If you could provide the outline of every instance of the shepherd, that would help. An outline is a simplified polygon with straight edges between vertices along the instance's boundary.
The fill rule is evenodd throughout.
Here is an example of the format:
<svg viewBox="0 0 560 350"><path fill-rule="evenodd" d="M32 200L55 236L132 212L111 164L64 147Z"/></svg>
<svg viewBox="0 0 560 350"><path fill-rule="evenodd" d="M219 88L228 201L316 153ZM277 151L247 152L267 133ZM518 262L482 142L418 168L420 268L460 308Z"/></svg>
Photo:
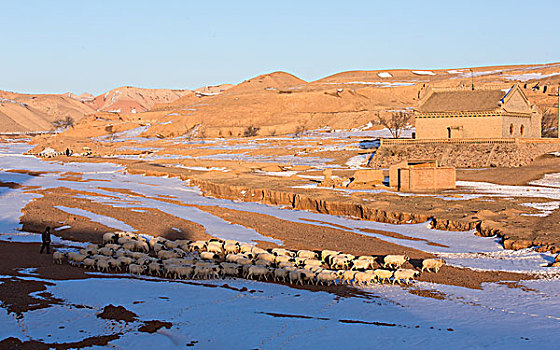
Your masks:
<svg viewBox="0 0 560 350"><path fill-rule="evenodd" d="M42 254L44 249L45 247L46 249L46 253L49 254L50 254L50 245L51 241L50 234L50 230L51 230L50 226L46 227L46 228L42 234L42 245L40 250L40 254Z"/></svg>

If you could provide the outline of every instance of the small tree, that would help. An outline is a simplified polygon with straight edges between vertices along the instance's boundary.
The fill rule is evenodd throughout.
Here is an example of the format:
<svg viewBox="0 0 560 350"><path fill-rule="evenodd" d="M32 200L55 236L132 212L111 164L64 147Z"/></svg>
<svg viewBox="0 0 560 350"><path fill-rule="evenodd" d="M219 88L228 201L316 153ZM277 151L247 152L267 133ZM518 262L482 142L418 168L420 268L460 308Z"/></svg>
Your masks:
<svg viewBox="0 0 560 350"><path fill-rule="evenodd" d="M74 120L72 117L68 116L67 116L64 118L56 119L56 120L52 122L53 127L56 129L68 127L73 127L74 125Z"/></svg>
<svg viewBox="0 0 560 350"><path fill-rule="evenodd" d="M410 113L403 112L397 112L391 113L391 116L382 117L378 114L379 123L389 130L393 138L400 138L403 130L411 121L412 117Z"/></svg>
<svg viewBox="0 0 560 350"><path fill-rule="evenodd" d="M110 140L112 143L114 138L114 133L113 126L111 123L111 125L108 125L105 127L105 131L109 134Z"/></svg>
<svg viewBox="0 0 560 350"><path fill-rule="evenodd" d="M297 126L294 133L294 137L298 138L305 134L307 131L307 130L306 126L302 124Z"/></svg>
<svg viewBox="0 0 560 350"><path fill-rule="evenodd" d="M543 114L542 118L541 131L542 137L558 137L558 133L560 130L558 127L558 116L551 108L547 108Z"/></svg>
<svg viewBox="0 0 560 350"><path fill-rule="evenodd" d="M247 128L242 135L245 137L253 137L258 135L258 131L260 130L260 127L256 127L252 125L248 127Z"/></svg>

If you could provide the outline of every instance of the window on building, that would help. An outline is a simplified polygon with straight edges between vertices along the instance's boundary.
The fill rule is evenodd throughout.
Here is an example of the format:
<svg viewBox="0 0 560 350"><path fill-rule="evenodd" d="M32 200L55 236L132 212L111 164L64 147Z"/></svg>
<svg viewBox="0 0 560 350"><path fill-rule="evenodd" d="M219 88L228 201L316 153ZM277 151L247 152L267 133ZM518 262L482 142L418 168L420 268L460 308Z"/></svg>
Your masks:
<svg viewBox="0 0 560 350"><path fill-rule="evenodd" d="M513 135L514 129L514 125L512 124L510 124L509 131L510 135Z"/></svg>
<svg viewBox="0 0 560 350"><path fill-rule="evenodd" d="M524 133L524 125L521 125L520 128L520 134L523 135Z"/></svg>

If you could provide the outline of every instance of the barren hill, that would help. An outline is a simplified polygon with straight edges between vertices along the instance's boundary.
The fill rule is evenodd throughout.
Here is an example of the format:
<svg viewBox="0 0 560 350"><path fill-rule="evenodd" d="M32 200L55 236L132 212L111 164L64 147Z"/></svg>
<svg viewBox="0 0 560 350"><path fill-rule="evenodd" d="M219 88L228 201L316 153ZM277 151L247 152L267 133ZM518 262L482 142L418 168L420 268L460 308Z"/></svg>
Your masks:
<svg viewBox="0 0 560 350"><path fill-rule="evenodd" d="M368 126L381 115L414 108L429 87L483 86L500 84L506 87L518 82L532 102L536 103L552 123L550 127L555 127L557 122L557 86L560 79L560 62L552 64L500 66L432 70L416 69L353 71L339 73L309 83L286 72L275 72L254 77L234 86L228 84L201 88L193 91L187 90L146 89L128 87L115 89L92 99L87 95L67 97L59 95L37 96L26 102L27 108L51 116L74 113L83 115L88 113L87 108L118 113L118 120L147 124L142 136L171 137L185 135L200 137L235 137L251 135L265 135L284 134L313 129L348 129ZM105 118L84 120L83 131L87 136L89 121L101 127ZM61 101L71 100L73 104L55 103L55 96ZM3 97L20 101L18 96L7 95Z"/></svg>
<svg viewBox="0 0 560 350"><path fill-rule="evenodd" d="M32 94L21 94L10 92L0 91L0 132L42 131L51 129L53 120L64 118L69 116L76 121L81 119L85 115L94 112L91 108L76 100L66 95L48 94L30 95Z"/></svg>
<svg viewBox="0 0 560 350"><path fill-rule="evenodd" d="M185 95L192 93L190 90L153 89L146 89L127 86L114 89L98 96L91 101L86 102L87 105L98 111L107 111L121 113L135 113L149 111L155 104L162 103L171 103Z"/></svg>
<svg viewBox="0 0 560 350"><path fill-rule="evenodd" d="M191 90L147 89L128 87L121 87L96 97L87 93L78 96L72 93L60 94L23 94L5 91L0 91L0 132L42 131L52 129L52 121L70 116L74 121L78 121L85 116L100 111L106 111L126 113L145 112L158 103L170 103L187 94L192 94ZM215 91L217 87L210 87L206 89L210 92Z"/></svg>
<svg viewBox="0 0 560 350"><path fill-rule="evenodd" d="M550 64L485 67L436 70L405 69L343 72L309 83L286 72L276 72L249 79L235 86L220 86L187 92L181 97L170 103L158 103L148 112L130 115L121 113L118 120L140 123L145 126L141 136L152 137L174 137L184 135L192 137L230 137L279 135L315 129L346 129L370 127L379 115L386 115L396 111L413 109L430 86L481 86L501 84L506 87L518 82L530 99L552 117L556 112L557 84L560 79L560 64ZM102 127L103 121L97 118L95 123Z"/></svg>

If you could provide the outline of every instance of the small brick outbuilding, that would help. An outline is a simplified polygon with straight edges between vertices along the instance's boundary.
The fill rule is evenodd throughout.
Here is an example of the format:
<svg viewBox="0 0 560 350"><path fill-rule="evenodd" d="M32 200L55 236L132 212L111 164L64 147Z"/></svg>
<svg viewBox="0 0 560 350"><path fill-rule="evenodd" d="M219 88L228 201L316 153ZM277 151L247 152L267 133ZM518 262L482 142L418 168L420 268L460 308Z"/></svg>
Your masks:
<svg viewBox="0 0 560 350"><path fill-rule="evenodd" d="M398 191L409 192L428 192L452 189L456 189L456 169L453 167L442 167L438 166L437 161L429 160L420 160L416 161L402 161L389 167L389 177L390 187L396 188Z"/></svg>

